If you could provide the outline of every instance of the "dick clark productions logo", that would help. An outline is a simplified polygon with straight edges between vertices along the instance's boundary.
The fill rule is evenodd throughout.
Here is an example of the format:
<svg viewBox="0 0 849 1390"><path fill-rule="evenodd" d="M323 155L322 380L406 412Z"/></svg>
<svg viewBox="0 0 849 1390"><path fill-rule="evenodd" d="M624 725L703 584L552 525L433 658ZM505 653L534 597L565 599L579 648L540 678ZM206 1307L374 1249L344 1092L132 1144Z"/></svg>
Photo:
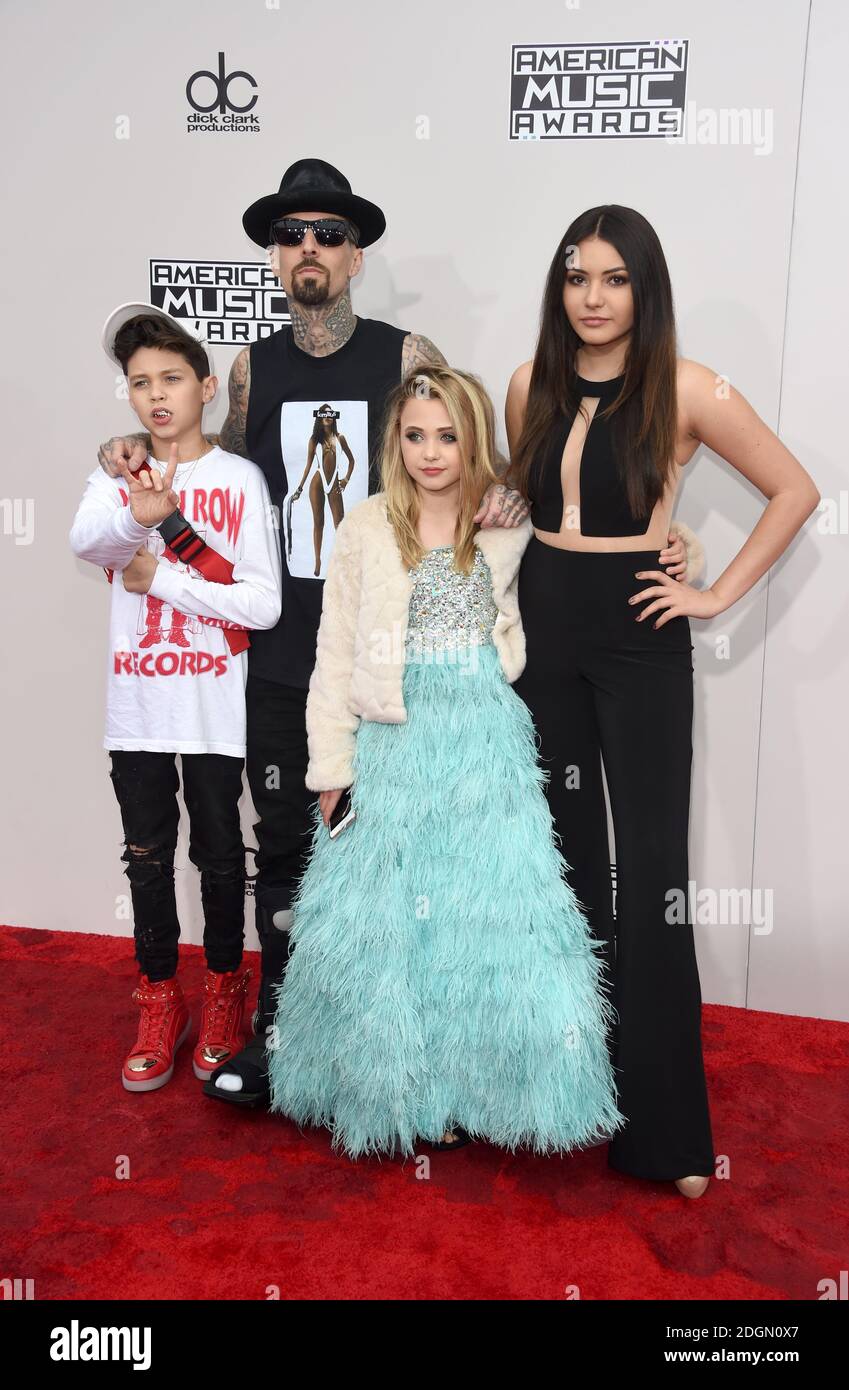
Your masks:
<svg viewBox="0 0 849 1390"><path fill-rule="evenodd" d="M224 52L218 52L218 73L208 70L198 70L189 77L186 87L186 98L195 113L188 117L187 131L249 132L260 131L259 117L252 110L258 99L257 82L251 74L243 70L227 72Z"/></svg>

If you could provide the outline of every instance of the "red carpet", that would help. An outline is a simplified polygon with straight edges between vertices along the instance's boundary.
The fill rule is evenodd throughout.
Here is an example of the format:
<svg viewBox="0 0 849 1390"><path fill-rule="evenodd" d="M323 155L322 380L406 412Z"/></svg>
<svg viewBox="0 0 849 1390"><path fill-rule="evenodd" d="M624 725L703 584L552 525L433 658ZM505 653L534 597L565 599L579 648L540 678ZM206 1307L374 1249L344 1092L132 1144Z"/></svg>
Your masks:
<svg viewBox="0 0 849 1390"><path fill-rule="evenodd" d="M430 1157L430 1177L423 1181L413 1160L352 1161L332 1154L326 1132L298 1128L266 1113L245 1113L203 1097L185 1043L171 1084L152 1094L130 1095L120 1087L120 1061L135 1037L131 992L136 972L130 940L2 927L6 1080L16 1100L6 1111L2 1189L3 1277L33 1278L35 1299L264 1299L273 1285L282 1299L560 1300L576 1285L582 1299L818 1299L817 1285L845 1268L849 1175L847 1120L849 1025L706 1005L704 1037L716 1152L728 1156L730 1175L694 1202L681 1197L672 1185L633 1180L608 1170L604 1146L567 1159L514 1156L482 1144ZM183 949L180 973L197 1022L202 959L198 948ZM129 1163L129 1177L115 1177L120 1163Z"/></svg>

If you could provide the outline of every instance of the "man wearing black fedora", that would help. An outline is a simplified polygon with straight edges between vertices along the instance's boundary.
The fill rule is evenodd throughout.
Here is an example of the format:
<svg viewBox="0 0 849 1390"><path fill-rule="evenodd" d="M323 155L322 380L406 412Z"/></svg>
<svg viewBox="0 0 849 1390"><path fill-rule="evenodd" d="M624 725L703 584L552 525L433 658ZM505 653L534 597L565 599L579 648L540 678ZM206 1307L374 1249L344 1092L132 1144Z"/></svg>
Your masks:
<svg viewBox="0 0 849 1390"><path fill-rule="evenodd" d="M287 168L278 191L254 202L242 216L246 234L269 253L270 264L287 295L291 324L238 352L229 376L229 411L220 436L221 447L251 459L263 470L282 524L282 615L276 628L252 634L247 685L247 771L257 819L256 923L262 950L261 984L252 1042L205 1083L204 1093L240 1105L267 1105L269 1100L265 1044L275 1013L274 987L282 980L288 958L291 907L308 855L313 794L306 790L307 746L305 712L322 604L323 577L340 514L379 488L378 453L384 401L400 378L426 364L446 361L430 339L383 322L354 316L349 284L361 269L364 249L378 240L387 225L381 208L354 193L345 175L321 159L301 159ZM528 514L521 494L494 483L475 518L483 526L514 526ZM113 439L101 447L101 465L114 476L127 456L132 470L147 455L144 439Z"/></svg>

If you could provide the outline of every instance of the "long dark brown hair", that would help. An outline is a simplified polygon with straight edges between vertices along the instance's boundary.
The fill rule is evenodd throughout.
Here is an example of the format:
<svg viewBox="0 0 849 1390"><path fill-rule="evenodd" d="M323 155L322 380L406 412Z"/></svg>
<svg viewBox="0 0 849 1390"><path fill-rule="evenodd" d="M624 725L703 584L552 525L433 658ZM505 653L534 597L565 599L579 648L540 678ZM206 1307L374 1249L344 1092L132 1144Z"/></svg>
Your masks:
<svg viewBox="0 0 849 1390"><path fill-rule="evenodd" d="M563 304L564 284L574 250L581 241L595 236L613 245L629 274L633 297L633 323L621 390L602 412L609 416L614 453L634 518L647 517L662 494L672 471L677 433L677 354L672 292L668 269L660 242L650 223L637 210L619 205L600 205L581 214L569 225L552 259L545 285L538 337L522 431L512 457L507 480L528 498L530 469L543 441L558 413L574 416L582 399L577 383L577 356L582 340L571 326Z"/></svg>

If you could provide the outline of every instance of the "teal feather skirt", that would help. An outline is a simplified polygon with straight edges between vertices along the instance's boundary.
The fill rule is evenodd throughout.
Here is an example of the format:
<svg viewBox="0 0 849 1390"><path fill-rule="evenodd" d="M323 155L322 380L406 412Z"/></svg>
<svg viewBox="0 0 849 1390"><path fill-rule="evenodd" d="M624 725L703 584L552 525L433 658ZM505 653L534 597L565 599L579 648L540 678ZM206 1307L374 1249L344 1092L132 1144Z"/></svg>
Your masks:
<svg viewBox="0 0 849 1390"><path fill-rule="evenodd" d="M569 885L545 795L546 772L538 764L535 730L527 707L507 681L492 642L471 649L439 652L440 659L407 661L402 681L407 723L361 722L357 735L352 796L357 818L333 841L314 807L310 858L294 901L291 954L269 1039L271 1109L298 1122L328 1127L334 1148L350 1155L414 1153L417 1140L437 1140L452 1126L507 1149L565 1152L602 1142L622 1127L607 1040L615 1016L599 944L593 937Z"/></svg>

